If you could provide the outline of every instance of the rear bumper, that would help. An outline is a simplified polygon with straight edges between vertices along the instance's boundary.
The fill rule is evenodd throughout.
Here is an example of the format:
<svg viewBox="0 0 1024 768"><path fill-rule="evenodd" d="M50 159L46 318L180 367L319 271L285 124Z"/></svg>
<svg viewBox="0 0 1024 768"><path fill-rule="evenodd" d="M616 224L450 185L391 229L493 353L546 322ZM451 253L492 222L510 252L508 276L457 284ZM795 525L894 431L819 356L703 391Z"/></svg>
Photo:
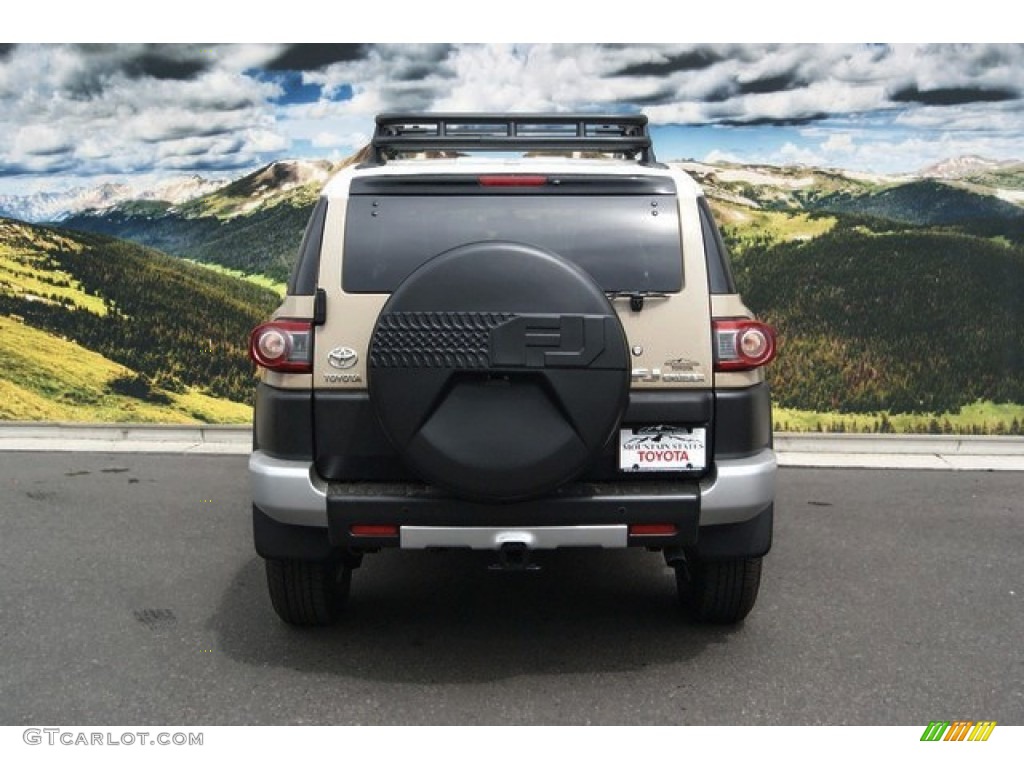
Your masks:
<svg viewBox="0 0 1024 768"><path fill-rule="evenodd" d="M505 505L484 505L452 499L427 486L405 483L328 483L318 476L311 461L274 458L257 449L250 457L249 467L253 504L268 518L281 525L329 529L332 545L351 547L400 546L414 549L429 540L432 546L441 546L445 536L423 533L423 528L449 529L453 546L480 545L480 541L497 541L498 534L511 531L617 527L613 536L595 533L595 542L576 545L615 546L685 546L693 544L698 527L708 533L713 526L735 526L761 517L774 501L777 469L775 453L767 447L750 456L718 460L714 472L699 483L591 483L574 485L556 495L528 503ZM630 523L674 523L678 532L674 537L621 536ZM351 524L393 524L403 530L397 540L351 536ZM565 539L545 533L534 538L537 548Z"/></svg>
<svg viewBox="0 0 1024 768"><path fill-rule="evenodd" d="M421 548L425 542L434 547L477 545L484 541L515 541L536 548L567 546L686 546L696 543L700 513L699 490L697 482L659 483L574 483L561 487L556 493L529 501L504 504L477 503L449 496L432 486L408 483L331 483L328 488L327 511L328 534L333 545L353 549L395 546ZM629 526L653 524L669 527L671 532L654 533L632 530ZM361 526L387 526L391 533L367 535L358 531ZM580 535L574 539L566 533L577 528Z"/></svg>
<svg viewBox="0 0 1024 768"><path fill-rule="evenodd" d="M752 455L740 458L717 460L715 473L700 481L701 513L701 526L723 525L745 522L755 517L774 501L776 490L777 462L774 451L770 448L765 448Z"/></svg>
<svg viewBox="0 0 1024 768"><path fill-rule="evenodd" d="M281 524L314 527L327 527L327 483L318 476L311 461L275 458L257 449L250 456L248 467L253 504L270 518Z"/></svg>
<svg viewBox="0 0 1024 768"><path fill-rule="evenodd" d="M510 545L516 545L531 549L556 549L566 547L622 548L627 546L629 528L625 525L584 525L580 526L545 526L508 529L497 527L470 527L402 526L400 530L400 548L405 549L427 549L441 547L454 547L478 550L497 550Z"/></svg>

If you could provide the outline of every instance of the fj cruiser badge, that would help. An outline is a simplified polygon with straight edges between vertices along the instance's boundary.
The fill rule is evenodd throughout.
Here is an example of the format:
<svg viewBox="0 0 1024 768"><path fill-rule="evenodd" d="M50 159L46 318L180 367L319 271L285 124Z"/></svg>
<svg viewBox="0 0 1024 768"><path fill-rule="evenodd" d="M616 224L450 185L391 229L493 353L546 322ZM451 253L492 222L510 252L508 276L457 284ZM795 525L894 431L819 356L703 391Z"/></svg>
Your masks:
<svg viewBox="0 0 1024 768"><path fill-rule="evenodd" d="M358 359L358 355L353 349L346 347L336 347L329 352L327 357L329 365L338 369L348 369L355 365Z"/></svg>
<svg viewBox="0 0 1024 768"><path fill-rule="evenodd" d="M632 370L632 381L637 382L653 382L658 381L680 383L697 383L705 381L705 375L700 369L700 363L684 358L678 358L664 362L664 370L660 368L649 369L643 368L636 368Z"/></svg>
<svg viewBox="0 0 1024 768"><path fill-rule="evenodd" d="M670 372L665 372L662 377L664 381L687 382L694 382L692 383L704 382L706 378L704 374L700 369L700 363L686 358L677 358L665 362L665 367Z"/></svg>

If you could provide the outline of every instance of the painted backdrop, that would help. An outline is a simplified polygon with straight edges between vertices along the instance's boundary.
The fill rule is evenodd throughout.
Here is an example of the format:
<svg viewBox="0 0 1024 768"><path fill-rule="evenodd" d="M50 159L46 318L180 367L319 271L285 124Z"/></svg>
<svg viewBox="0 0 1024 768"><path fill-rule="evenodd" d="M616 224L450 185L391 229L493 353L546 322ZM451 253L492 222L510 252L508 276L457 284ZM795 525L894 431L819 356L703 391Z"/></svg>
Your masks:
<svg viewBox="0 0 1024 768"><path fill-rule="evenodd" d="M730 246L736 276L748 304L782 331L782 354L771 370L778 429L1021 433L1024 419L1024 176L1024 45L327 45L0 45L0 418L11 420L163 421L246 422L253 379L243 348L247 332L276 305L317 190L369 138L374 114L383 111L642 111L650 117L659 159L680 164L704 185Z"/></svg>

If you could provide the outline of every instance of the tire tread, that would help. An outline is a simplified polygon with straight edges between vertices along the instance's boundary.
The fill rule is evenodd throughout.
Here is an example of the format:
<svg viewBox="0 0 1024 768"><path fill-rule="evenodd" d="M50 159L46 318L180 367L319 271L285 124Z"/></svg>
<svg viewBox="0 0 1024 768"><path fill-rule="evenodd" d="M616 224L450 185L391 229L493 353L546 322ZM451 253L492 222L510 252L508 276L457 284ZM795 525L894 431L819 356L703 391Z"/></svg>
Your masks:
<svg viewBox="0 0 1024 768"><path fill-rule="evenodd" d="M677 579L680 600L684 608L697 619L715 624L733 624L742 621L751 611L756 601L762 572L762 557L691 563L677 568Z"/></svg>
<svg viewBox="0 0 1024 768"><path fill-rule="evenodd" d="M266 565L268 588L273 608L280 618L287 623L299 626L328 626L336 623L343 601L347 596L350 570L344 566L329 562L309 562L305 561L268 559Z"/></svg>

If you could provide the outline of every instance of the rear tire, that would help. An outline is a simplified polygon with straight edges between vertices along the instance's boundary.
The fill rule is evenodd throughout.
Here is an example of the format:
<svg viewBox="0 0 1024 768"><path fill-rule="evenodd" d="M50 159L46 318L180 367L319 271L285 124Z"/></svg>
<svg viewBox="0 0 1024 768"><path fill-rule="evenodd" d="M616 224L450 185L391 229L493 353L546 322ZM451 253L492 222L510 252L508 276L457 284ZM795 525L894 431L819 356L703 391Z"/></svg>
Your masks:
<svg viewBox="0 0 1024 768"><path fill-rule="evenodd" d="M682 608L693 617L701 621L718 624L734 624L740 622L749 614L755 603L758 594L762 569L762 557L704 561L689 561L675 567L679 598Z"/></svg>
<svg viewBox="0 0 1024 768"><path fill-rule="evenodd" d="M329 626L335 623L340 615L349 593L351 577L351 568L343 563L333 560L318 562L290 560L266 559L266 572L271 603L278 616L286 623L298 626Z"/></svg>

